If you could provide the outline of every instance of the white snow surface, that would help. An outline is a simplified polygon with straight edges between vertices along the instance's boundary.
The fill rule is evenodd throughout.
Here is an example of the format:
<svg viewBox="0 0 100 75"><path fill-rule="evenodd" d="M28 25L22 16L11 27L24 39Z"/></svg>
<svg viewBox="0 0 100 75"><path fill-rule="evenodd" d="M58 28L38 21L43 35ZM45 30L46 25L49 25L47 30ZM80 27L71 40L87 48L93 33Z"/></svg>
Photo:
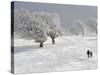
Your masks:
<svg viewBox="0 0 100 75"><path fill-rule="evenodd" d="M36 72L34 73L39 72L51 72L58 71L75 70L81 70L96 69L97 67L97 37L95 36L61 36L63 37L59 37L55 39L56 43L55 45L52 45L51 39L49 37L48 40L44 43L44 47L43 48L39 48L39 43L35 43L34 40L15 39L14 40L14 61L15 73L29 73ZM93 51L93 56L92 58L88 58L86 53L88 49Z"/></svg>

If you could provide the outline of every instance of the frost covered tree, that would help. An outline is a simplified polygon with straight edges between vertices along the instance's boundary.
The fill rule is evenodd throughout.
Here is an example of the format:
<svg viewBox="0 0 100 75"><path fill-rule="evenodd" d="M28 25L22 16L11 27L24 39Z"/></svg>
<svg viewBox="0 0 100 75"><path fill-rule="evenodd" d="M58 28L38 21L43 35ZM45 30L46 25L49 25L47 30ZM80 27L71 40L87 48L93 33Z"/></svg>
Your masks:
<svg viewBox="0 0 100 75"><path fill-rule="evenodd" d="M20 38L29 39L35 39L35 43L36 42L40 43L40 47L43 47L43 43L47 40L46 33L44 30L46 26L44 23L44 20L40 13L34 12L35 13L31 12L30 12L26 10L18 10L20 11L17 10L14 17L15 17L14 20L14 25L15 23L14 28L15 34L19 36Z"/></svg>
<svg viewBox="0 0 100 75"><path fill-rule="evenodd" d="M61 32L60 21L59 15L55 14L53 14L45 12L31 12L24 9L20 9L22 10L16 10L15 13L14 18L15 16L14 21L14 28L15 34L19 36L20 38L29 39L35 39L35 43L36 42L40 43L40 47L43 47L43 43L47 40L47 35L48 35L50 36L52 40L52 44L55 44L55 38L59 36L60 34L61 36Z"/></svg>
<svg viewBox="0 0 100 75"><path fill-rule="evenodd" d="M58 14L53 14L51 17L50 23L46 23L50 26L48 26L49 30L47 33L47 35L49 35L50 36L52 40L52 44L55 44L55 38L59 36L60 35L62 35L61 30L61 25L60 27L61 23L60 25L60 19Z"/></svg>

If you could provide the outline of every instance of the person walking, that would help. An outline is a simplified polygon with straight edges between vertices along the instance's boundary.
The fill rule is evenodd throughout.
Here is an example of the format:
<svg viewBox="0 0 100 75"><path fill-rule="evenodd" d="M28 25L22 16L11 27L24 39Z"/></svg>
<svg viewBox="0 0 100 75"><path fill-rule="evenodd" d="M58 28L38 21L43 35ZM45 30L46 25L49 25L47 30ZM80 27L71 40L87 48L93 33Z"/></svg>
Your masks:
<svg viewBox="0 0 100 75"><path fill-rule="evenodd" d="M91 59L93 55L93 54L92 50L90 53Z"/></svg>
<svg viewBox="0 0 100 75"><path fill-rule="evenodd" d="M87 50L87 55L89 59L90 56L90 52L91 51Z"/></svg>

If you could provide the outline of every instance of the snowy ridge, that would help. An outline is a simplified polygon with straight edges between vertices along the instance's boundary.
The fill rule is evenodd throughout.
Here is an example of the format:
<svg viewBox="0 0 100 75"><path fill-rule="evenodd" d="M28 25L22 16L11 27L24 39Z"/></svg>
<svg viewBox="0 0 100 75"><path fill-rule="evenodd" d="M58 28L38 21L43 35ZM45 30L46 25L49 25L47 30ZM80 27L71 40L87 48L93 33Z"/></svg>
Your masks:
<svg viewBox="0 0 100 75"><path fill-rule="evenodd" d="M77 18L73 20L72 25L69 29L70 34L75 35L93 35L97 34L97 24L96 19L92 18L84 19L86 20L78 18L77 20Z"/></svg>

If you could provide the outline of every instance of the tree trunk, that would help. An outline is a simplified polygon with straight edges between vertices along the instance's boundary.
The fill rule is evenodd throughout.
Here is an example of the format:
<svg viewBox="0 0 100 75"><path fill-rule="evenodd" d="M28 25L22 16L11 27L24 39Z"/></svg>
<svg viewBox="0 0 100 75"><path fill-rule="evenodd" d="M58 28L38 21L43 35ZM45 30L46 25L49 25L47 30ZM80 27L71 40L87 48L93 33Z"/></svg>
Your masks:
<svg viewBox="0 0 100 75"><path fill-rule="evenodd" d="M40 47L43 47L43 42L40 42Z"/></svg>
<svg viewBox="0 0 100 75"><path fill-rule="evenodd" d="M56 39L52 38L52 44L55 44L55 40Z"/></svg>

